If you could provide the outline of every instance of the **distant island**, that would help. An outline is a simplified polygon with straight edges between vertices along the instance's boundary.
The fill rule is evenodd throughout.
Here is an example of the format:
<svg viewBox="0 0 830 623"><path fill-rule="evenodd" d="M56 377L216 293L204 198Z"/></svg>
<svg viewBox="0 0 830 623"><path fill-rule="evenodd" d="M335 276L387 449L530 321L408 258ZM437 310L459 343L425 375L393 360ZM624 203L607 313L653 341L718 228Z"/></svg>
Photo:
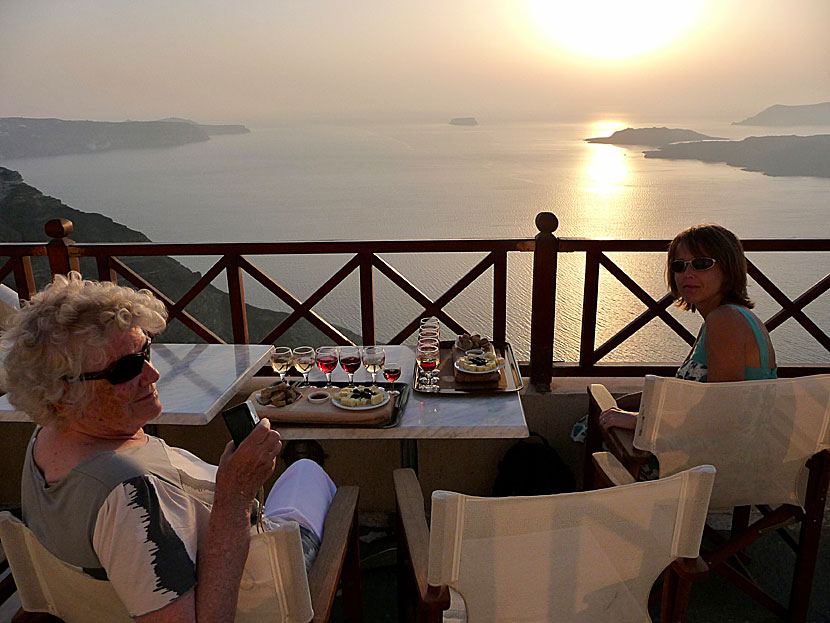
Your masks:
<svg viewBox="0 0 830 623"><path fill-rule="evenodd" d="M738 122L733 122L733 125L772 126L830 125L830 102L818 103L819 104L789 106L785 105L773 105L753 116Z"/></svg>
<svg viewBox="0 0 830 623"><path fill-rule="evenodd" d="M449 124L453 125L464 126L477 126L478 123L475 117L458 117L450 120Z"/></svg>
<svg viewBox="0 0 830 623"><path fill-rule="evenodd" d="M188 120L173 119L154 121L107 122L9 117L0 119L0 159L52 156L68 154L102 152L117 149L154 148L176 146L209 140L211 134L245 133L250 131L243 126L204 126Z"/></svg>
<svg viewBox="0 0 830 623"><path fill-rule="evenodd" d="M172 122L177 123L182 122L197 126L206 132L210 136L219 135L242 134L250 133L250 130L245 126L240 124L222 125L218 125L200 124L192 120L174 117L170 117L159 120L165 122Z"/></svg>
<svg viewBox="0 0 830 623"><path fill-rule="evenodd" d="M691 130L660 127L652 127L650 128L628 128L614 132L611 136L589 138L585 139L585 142L620 145L639 145L657 147L661 147L672 143L684 141L715 140L721 140L717 137L711 137Z"/></svg>
<svg viewBox="0 0 830 623"><path fill-rule="evenodd" d="M37 189L25 183L20 173L0 166L0 242L44 242L49 239L44 232L44 224L51 219L64 218L73 222L74 230L70 237L79 242L116 242L133 243L150 242L146 235L116 222L101 214L83 212L67 206L57 199L44 195ZM202 277L199 273L191 270L173 258L165 256L120 258L134 271L145 278L170 298L177 300ZM188 312L226 341L233 342L228 294L209 284L186 308ZM251 343L257 343L284 319L288 314L246 304ZM323 335L306 320L300 320L279 339L281 343L290 346L318 343ZM158 338L164 342L198 343L203 341L178 321L174 321ZM32 262L37 288L44 286L51 278L48 263L45 257L33 257ZM98 278L94 259L81 258L81 270L88 278ZM360 336L343 328L338 328L350 339L359 344ZM14 288L13 278L9 277L5 283Z"/></svg>
<svg viewBox="0 0 830 623"><path fill-rule="evenodd" d="M747 171L760 172L770 176L801 176L830 177L830 135L814 135L812 136L777 136L749 137L740 141L708 141L672 144L664 146L658 150L645 152L645 158L691 159L715 163L725 163L731 166L739 167Z"/></svg>

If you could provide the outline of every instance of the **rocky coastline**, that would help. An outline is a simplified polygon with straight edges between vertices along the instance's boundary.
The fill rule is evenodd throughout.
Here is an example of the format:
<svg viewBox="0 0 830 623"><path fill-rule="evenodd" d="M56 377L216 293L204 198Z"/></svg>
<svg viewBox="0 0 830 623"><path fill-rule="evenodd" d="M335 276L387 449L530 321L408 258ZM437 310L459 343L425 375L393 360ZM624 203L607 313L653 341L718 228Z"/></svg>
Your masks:
<svg viewBox="0 0 830 623"><path fill-rule="evenodd" d="M66 205L59 200L45 195L25 182L18 172L0 166L0 242L34 242L40 244L49 239L44 232L44 224L51 219L64 218L72 221L74 228L71 238L78 242L152 242L143 233L129 228L101 214L83 212ZM123 262L173 300L177 300L202 276L174 259L166 256L149 257L120 257ZM228 294L209 284L187 307L187 311L227 342L233 342ZM246 308L251 342L256 344L286 317L286 313L265 309L248 304ZM303 319L280 338L280 344L295 346L302 344L317 344L326 339L315 327ZM160 337L160 341L175 343L198 343L202 340L178 321L173 321ZM46 257L33 257L32 263L36 284L39 288L49 282L50 273ZM97 270L92 259L82 258L81 264L82 273L89 278L97 278ZM359 336L342 328L338 328L350 339L359 343ZM9 277L5 283L14 288L13 278Z"/></svg>
<svg viewBox="0 0 830 623"><path fill-rule="evenodd" d="M723 163L749 171L762 173L769 176L799 176L830 177L830 135L815 135L811 136L773 136L751 137L738 141L706 141L670 144L662 147L658 150L644 152L645 158L684 159L691 159L714 163Z"/></svg>
<svg viewBox="0 0 830 623"><path fill-rule="evenodd" d="M0 159L7 159L104 152L116 149L137 149L170 147L211 140L210 135L247 133L248 129L240 125L209 126L182 119L112 122L7 117L0 119Z"/></svg>
<svg viewBox="0 0 830 623"><path fill-rule="evenodd" d="M692 130L661 127L653 127L649 128L628 128L617 131L607 137L596 137L584 139L586 142L593 143L621 145L619 146L636 145L658 147L681 141L720 140L719 137L711 137Z"/></svg>
<svg viewBox="0 0 830 623"><path fill-rule="evenodd" d="M830 101L816 104L802 105L773 105L753 116L737 122L733 122L733 125L766 126L813 126L830 125Z"/></svg>

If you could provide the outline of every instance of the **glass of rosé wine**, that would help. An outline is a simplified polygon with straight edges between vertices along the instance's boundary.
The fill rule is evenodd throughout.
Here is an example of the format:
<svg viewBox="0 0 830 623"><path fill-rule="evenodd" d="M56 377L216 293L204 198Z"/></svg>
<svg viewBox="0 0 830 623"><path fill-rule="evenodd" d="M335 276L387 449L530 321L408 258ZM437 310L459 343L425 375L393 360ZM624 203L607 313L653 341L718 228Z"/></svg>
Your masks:
<svg viewBox="0 0 830 623"><path fill-rule="evenodd" d="M388 361L384 363L382 371L384 378L391 384L391 388L386 392L391 395L396 395L400 393L394 389L394 383L400 378L402 370L400 364L396 362L390 362Z"/></svg>
<svg viewBox="0 0 830 623"><path fill-rule="evenodd" d="M338 364L338 351L336 347L328 346L318 347L316 354L316 362L318 369L326 375L326 382L325 389L331 389L334 387L331 382L331 375Z"/></svg>
<svg viewBox="0 0 830 623"><path fill-rule="evenodd" d="M360 368L361 362L361 355L359 347L350 346L345 347L341 347L339 351L339 359L341 367L346 371L349 377L349 387L353 387L354 383L353 379L356 371Z"/></svg>

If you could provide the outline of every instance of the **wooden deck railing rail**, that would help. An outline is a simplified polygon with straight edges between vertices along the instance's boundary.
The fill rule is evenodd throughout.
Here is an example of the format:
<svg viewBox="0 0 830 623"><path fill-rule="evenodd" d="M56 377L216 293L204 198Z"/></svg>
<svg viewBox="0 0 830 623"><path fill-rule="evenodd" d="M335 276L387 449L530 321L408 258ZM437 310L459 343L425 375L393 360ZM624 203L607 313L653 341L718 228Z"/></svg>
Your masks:
<svg viewBox="0 0 830 623"><path fill-rule="evenodd" d="M535 220L540 233L533 239L231 243L75 243L69 238L73 224L60 218L45 225L50 242L44 244L0 243L0 256L9 258L0 267L0 281L12 275L20 298L29 298L35 291L31 257L47 257L52 275L78 268L80 258L94 258L99 279L116 280L120 277L137 287L149 288L167 304L170 319L177 319L208 343L224 341L211 329L192 316L185 309L219 274L226 273L234 342L249 343L243 276L245 272L292 308L290 313L260 341L272 344L303 317L336 344L350 344L349 338L312 308L352 273L358 271L362 342L375 343L374 270L379 271L424 309L388 342L401 343L417 329L420 316L435 315L452 331L463 333L466 327L446 310L446 305L492 266L493 339L506 340L508 294L507 265L508 253L534 252L531 316L530 361L522 364L523 371L538 388L548 388L553 376L640 376L646 373L671 373L677 364L603 364L602 359L654 318L659 318L690 345L695 337L666 311L673 301L668 294L656 301L606 254L613 252L665 252L669 240L593 240L556 237L557 219L552 213L540 213ZM579 361L554 364L553 345L558 256L562 253L586 254ZM749 259L749 274L782 308L765 322L770 332L792 317L828 352L828 358L810 365L783 365L778 368L781 375L807 374L830 370L830 338L804 311L804 307L830 291L830 273L799 296L791 300ZM380 254L423 254L448 252L486 254L439 298L431 299L392 266ZM352 257L303 302L250 261L257 255L341 254ZM217 256L221 258L176 302L120 260L118 256ZM604 268L647 306L645 311L597 348L596 344L600 266ZM757 239L743 241L746 252L830 252L830 239ZM815 265L827 266L826 260Z"/></svg>

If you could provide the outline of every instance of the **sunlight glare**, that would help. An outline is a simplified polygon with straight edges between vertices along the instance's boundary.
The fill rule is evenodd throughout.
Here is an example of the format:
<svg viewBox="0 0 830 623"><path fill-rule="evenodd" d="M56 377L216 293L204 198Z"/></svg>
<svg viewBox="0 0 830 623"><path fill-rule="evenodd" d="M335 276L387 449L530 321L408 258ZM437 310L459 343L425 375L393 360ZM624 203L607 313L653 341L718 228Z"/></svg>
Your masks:
<svg viewBox="0 0 830 623"><path fill-rule="evenodd" d="M584 171L585 183L586 190L595 194L612 194L620 191L628 175L625 149L611 145L599 144L590 144L591 158Z"/></svg>
<svg viewBox="0 0 830 623"><path fill-rule="evenodd" d="M618 58L635 56L654 51L664 46L694 25L701 13L705 0L628 0L624 2L617 0L528 0L530 12L537 26L556 43L573 51L587 56L605 58Z"/></svg>

